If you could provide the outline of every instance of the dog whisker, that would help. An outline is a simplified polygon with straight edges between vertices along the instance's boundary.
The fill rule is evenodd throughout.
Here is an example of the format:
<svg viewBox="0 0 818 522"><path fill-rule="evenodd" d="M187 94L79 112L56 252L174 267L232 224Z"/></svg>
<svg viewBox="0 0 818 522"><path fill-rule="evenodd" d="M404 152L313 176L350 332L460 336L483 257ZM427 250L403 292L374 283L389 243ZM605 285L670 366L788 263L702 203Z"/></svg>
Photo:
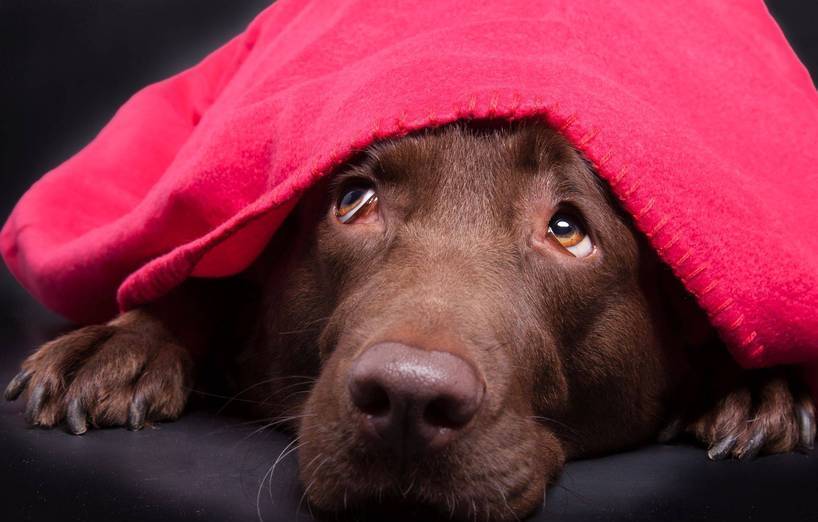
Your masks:
<svg viewBox="0 0 818 522"><path fill-rule="evenodd" d="M276 418L264 418L258 419L231 423L226 426L207 432L205 436L210 436L227 431L235 429L239 429L248 426L260 424L264 424L268 425Z"/></svg>
<svg viewBox="0 0 818 522"><path fill-rule="evenodd" d="M256 505L257 514L260 522L263 522L263 517L261 512L260 499L264 484L269 475L270 484L272 484L272 478L276 467L281 460L286 456L289 449L294 445L296 451L300 446L298 443L300 439L299 437L295 437L282 451L265 473L260 484L257 492ZM272 502L272 489L271 485L269 493Z"/></svg>
<svg viewBox="0 0 818 522"><path fill-rule="evenodd" d="M300 390L293 392L282 398L280 400L282 403L287 401L291 398L301 395L305 395L310 393L312 391L310 390ZM266 401L261 404L270 404L268 403L270 402Z"/></svg>
<svg viewBox="0 0 818 522"><path fill-rule="evenodd" d="M305 386L314 384L316 380L312 380L310 381L302 381L290 384L281 388L276 389L276 392L282 392L289 389L294 388L301 386Z"/></svg>
<svg viewBox="0 0 818 522"><path fill-rule="evenodd" d="M321 328L321 326L310 327L317 323L324 322L328 321L331 317L327 316L322 318L317 319L304 323L303 327L299 329L278 332L278 336L291 335L309 332Z"/></svg>
<svg viewBox="0 0 818 522"><path fill-rule="evenodd" d="M233 445L234 448L245 442L257 434L285 423L297 419L305 417L314 416L311 414L306 415L302 415L282 417L277 417L251 432Z"/></svg>
<svg viewBox="0 0 818 522"><path fill-rule="evenodd" d="M508 499L504 489L502 485L498 482L494 480L493 484L503 502L505 508L517 522L520 520L518 515L514 512L508 503Z"/></svg>
<svg viewBox="0 0 818 522"><path fill-rule="evenodd" d="M261 510L260 499L263 488L264 483L266 480L268 475L272 469L271 465L266 471L261 481L257 492L256 505L256 509L257 515L259 522L263 522L263 516Z"/></svg>
<svg viewBox="0 0 818 522"><path fill-rule="evenodd" d="M292 384L276 390L258 404L263 406L275 403L276 404L286 404L289 399L298 395L307 394L311 391L314 384L313 382L301 382ZM279 395L287 390L294 388L298 388L302 387L306 389L297 390L282 397Z"/></svg>
<svg viewBox="0 0 818 522"><path fill-rule="evenodd" d="M570 426L555 419L549 417L541 416L529 416L528 418L532 420L540 422L544 422L556 425L561 428L568 431L570 435L577 437L579 436L576 430Z"/></svg>
<svg viewBox="0 0 818 522"><path fill-rule="evenodd" d="M304 382L315 382L317 379L313 376L294 375L294 376L277 377L269 379L266 379L249 386L237 393L226 401L224 405L218 410L217 414L221 413L234 401L238 401L240 396L260 386L280 380L289 379L304 379Z"/></svg>
<svg viewBox="0 0 818 522"><path fill-rule="evenodd" d="M303 333L306 333L317 330L321 328L319 325L315 327L305 328L301 329L286 331L278 332L279 337L280 336L295 335Z"/></svg>
<svg viewBox="0 0 818 522"><path fill-rule="evenodd" d="M296 510L296 516L300 510L301 504L304 498L307 494L315 479L313 479L310 483L305 489L304 493L298 503ZM308 472L309 468L320 458L323 456L320 452L304 466L304 470ZM323 461L316 469L310 472L314 474L323 463Z"/></svg>
<svg viewBox="0 0 818 522"><path fill-rule="evenodd" d="M404 499L408 496L414 486L417 475L418 474L414 473L413 474L412 478L405 490L401 490L401 494Z"/></svg>
<svg viewBox="0 0 818 522"><path fill-rule="evenodd" d="M192 389L189 391L193 394L201 396L215 398L231 400L231 401L247 403L252 404L262 404L262 402L248 399L239 399L234 396L229 396L198 390Z"/></svg>
<svg viewBox="0 0 818 522"><path fill-rule="evenodd" d="M314 477L305 489L300 499L296 509L296 514L301 511L301 506L305 498L307 498L310 489L318 478L316 475L318 471L326 462L330 460L331 456L332 455L328 455L321 461L311 473Z"/></svg>
<svg viewBox="0 0 818 522"><path fill-rule="evenodd" d="M257 514L260 522L263 522L263 517L261 511L260 499L265 481L269 480L268 484L269 484L268 494L271 502L273 501L272 488L272 482L275 471L280 462L292 453L298 450L301 446L300 441L300 437L295 437L280 453L263 477L258 489L256 501Z"/></svg>

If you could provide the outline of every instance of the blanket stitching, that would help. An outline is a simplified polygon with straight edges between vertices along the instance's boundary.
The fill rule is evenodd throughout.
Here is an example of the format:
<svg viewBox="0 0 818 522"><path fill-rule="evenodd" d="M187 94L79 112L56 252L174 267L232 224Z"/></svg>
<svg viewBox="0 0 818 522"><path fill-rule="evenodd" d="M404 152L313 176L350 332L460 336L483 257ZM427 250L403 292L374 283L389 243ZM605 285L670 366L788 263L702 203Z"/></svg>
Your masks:
<svg viewBox="0 0 818 522"><path fill-rule="evenodd" d="M738 328L743 322L745 317L743 313L741 313L737 319L727 327L731 330L734 330Z"/></svg>
<svg viewBox="0 0 818 522"><path fill-rule="evenodd" d="M728 297L714 310L713 314L714 316L719 314L732 307L734 302L732 298Z"/></svg>
<svg viewBox="0 0 818 522"><path fill-rule="evenodd" d="M688 249L685 253L685 254L680 257L677 261L677 267L679 267L685 263L689 258L692 252L692 249Z"/></svg>
<svg viewBox="0 0 818 522"><path fill-rule="evenodd" d="M663 215L662 217L649 232L646 233L647 236L651 238L657 234L669 223L669 219L667 215ZM641 219L642 216L640 216L636 219ZM676 234L679 235L679 233Z"/></svg>
<svg viewBox="0 0 818 522"><path fill-rule="evenodd" d="M684 282L688 282L695 278L703 272L707 266L707 263L702 263L695 269L682 278Z"/></svg>
<svg viewBox="0 0 818 522"><path fill-rule="evenodd" d="M648 202L639 212L637 216L637 219L642 219L652 208L655 203L655 198L651 197Z"/></svg>
<svg viewBox="0 0 818 522"><path fill-rule="evenodd" d="M660 253L663 253L670 248L680 239L682 235L682 231L677 231L665 244L658 249ZM667 224L667 215L663 218L665 221ZM657 232L653 231L651 232L654 234Z"/></svg>
<svg viewBox="0 0 818 522"><path fill-rule="evenodd" d="M712 281L701 291L699 295L703 296L707 294L711 291L719 284L721 280L717 279Z"/></svg>

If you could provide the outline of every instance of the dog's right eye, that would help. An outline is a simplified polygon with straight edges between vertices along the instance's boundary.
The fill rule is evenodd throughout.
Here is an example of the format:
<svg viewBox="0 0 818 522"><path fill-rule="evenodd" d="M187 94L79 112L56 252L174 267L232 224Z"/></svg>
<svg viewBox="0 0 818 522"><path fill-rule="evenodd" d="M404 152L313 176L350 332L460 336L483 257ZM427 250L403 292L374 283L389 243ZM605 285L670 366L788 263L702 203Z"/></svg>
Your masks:
<svg viewBox="0 0 818 522"><path fill-rule="evenodd" d="M357 185L346 188L341 193L335 206L335 215L340 223L347 224L373 215L377 207L378 198L374 188L370 186Z"/></svg>
<svg viewBox="0 0 818 522"><path fill-rule="evenodd" d="M566 251L575 257L582 258L589 256L594 250L594 245L590 237L586 232L580 220L570 214L562 212L558 212L550 220L548 226L548 234L555 242Z"/></svg>

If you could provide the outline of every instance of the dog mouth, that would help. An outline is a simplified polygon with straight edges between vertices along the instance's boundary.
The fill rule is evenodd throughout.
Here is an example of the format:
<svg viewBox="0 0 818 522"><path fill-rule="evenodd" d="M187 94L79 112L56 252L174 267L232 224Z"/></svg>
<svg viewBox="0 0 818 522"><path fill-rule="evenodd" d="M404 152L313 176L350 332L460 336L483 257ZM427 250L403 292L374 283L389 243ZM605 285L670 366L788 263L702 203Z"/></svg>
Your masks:
<svg viewBox="0 0 818 522"><path fill-rule="evenodd" d="M302 443L299 453L299 471L306 501L312 510L345 520L442 520L497 521L516 520L535 510L543 504L546 482L561 466L561 459L549 447L549 437L533 427L528 430L513 425L477 430L442 450L427 454L406 454L399 456L372 445L370 441L357 436L347 423L315 422L313 416L304 418L299 433Z"/></svg>
<svg viewBox="0 0 818 522"><path fill-rule="evenodd" d="M564 458L562 446L550 428L535 420L530 402L513 381L495 376L488 382L482 370L490 361L475 362L466 351L426 349L421 345L389 340L370 343L353 355L342 346L325 361L320 376L300 409L298 458L299 476L306 505L315 512L331 514L330 519L343 513L357 515L360 520L395 520L398 515L415 520L442 520L497 521L516 520L542 506L547 481L561 469Z"/></svg>
<svg viewBox="0 0 818 522"><path fill-rule="evenodd" d="M301 470L305 487L304 495L310 506L320 512L347 517L351 520L448 520L493 521L516 520L538 507L544 497L544 483L535 479L532 471L520 468L492 477L472 477L466 480L445 469L439 469L432 473L424 465L408 466L393 466L387 461L377 472L370 463L366 474L354 469L341 473L345 478L322 473L321 468L313 472L308 465ZM536 497L539 501L531 502L531 497Z"/></svg>

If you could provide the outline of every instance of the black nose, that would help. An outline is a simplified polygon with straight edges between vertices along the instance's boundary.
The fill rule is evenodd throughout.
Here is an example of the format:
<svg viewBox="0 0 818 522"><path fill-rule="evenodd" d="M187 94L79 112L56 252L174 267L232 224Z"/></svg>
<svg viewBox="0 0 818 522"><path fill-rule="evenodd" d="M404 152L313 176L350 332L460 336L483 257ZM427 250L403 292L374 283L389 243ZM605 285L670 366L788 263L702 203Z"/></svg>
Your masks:
<svg viewBox="0 0 818 522"><path fill-rule="evenodd" d="M371 347L354 360L350 369L348 384L353 406L365 414L362 424L364 433L381 442L397 453L420 453L440 449L454 439L476 414L482 401L485 387L472 366L460 357L446 352L424 350L397 343L380 343Z"/></svg>

